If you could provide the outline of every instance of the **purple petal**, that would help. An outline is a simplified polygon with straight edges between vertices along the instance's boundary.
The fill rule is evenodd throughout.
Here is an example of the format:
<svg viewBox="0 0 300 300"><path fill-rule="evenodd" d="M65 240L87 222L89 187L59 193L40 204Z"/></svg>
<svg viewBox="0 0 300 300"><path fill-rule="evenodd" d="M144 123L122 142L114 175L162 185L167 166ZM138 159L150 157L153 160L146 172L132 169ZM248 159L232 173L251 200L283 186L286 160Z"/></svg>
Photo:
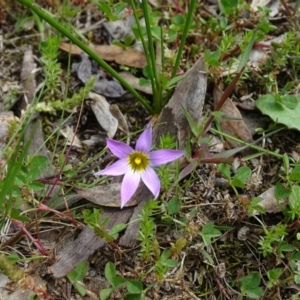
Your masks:
<svg viewBox="0 0 300 300"><path fill-rule="evenodd" d="M156 150L158 151L153 151L149 153L150 160L151 166L156 167L154 166L159 166L173 161L177 159L185 154L185 152L180 150Z"/></svg>
<svg viewBox="0 0 300 300"><path fill-rule="evenodd" d="M122 175L129 171L130 167L129 166L126 158L124 158L117 161L103 170L100 171L94 174L95 175L97 176L102 175L106 175L117 176Z"/></svg>
<svg viewBox="0 0 300 300"><path fill-rule="evenodd" d="M152 126L151 122L150 122L147 127L139 137L136 143L135 151L141 151L147 153L149 153L151 149L152 143Z"/></svg>
<svg viewBox="0 0 300 300"><path fill-rule="evenodd" d="M125 175L122 182L121 189L121 208L123 208L125 204L129 201L137 189L140 182L140 177L141 179L140 173L129 170Z"/></svg>
<svg viewBox="0 0 300 300"><path fill-rule="evenodd" d="M149 167L141 175L141 177L144 183L152 193L156 199L159 194L160 190L160 181L157 175L153 169Z"/></svg>
<svg viewBox="0 0 300 300"><path fill-rule="evenodd" d="M113 154L119 158L126 158L133 150L131 147L126 144L125 143L110 139L107 139L107 145L110 150Z"/></svg>

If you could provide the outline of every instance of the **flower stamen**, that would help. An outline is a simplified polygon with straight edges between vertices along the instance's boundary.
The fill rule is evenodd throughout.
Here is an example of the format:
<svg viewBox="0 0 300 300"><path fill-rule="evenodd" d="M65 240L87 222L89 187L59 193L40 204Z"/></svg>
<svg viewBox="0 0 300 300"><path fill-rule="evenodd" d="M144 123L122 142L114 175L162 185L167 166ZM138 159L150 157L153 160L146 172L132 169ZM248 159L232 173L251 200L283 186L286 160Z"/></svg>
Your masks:
<svg viewBox="0 0 300 300"><path fill-rule="evenodd" d="M133 171L142 172L146 170L150 164L150 160L148 155L146 153L137 151L134 151L127 157L129 165Z"/></svg>

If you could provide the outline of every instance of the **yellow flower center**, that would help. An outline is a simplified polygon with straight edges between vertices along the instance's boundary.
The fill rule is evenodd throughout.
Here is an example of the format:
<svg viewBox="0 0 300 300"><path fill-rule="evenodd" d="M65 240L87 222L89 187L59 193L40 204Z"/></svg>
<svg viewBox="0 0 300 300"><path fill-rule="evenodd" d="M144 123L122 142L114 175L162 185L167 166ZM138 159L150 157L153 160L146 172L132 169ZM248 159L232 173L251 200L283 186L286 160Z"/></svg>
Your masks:
<svg viewBox="0 0 300 300"><path fill-rule="evenodd" d="M150 164L150 160L148 155L147 154L143 152L133 151L128 157L127 159L129 164L133 171L140 172L145 171L149 165Z"/></svg>

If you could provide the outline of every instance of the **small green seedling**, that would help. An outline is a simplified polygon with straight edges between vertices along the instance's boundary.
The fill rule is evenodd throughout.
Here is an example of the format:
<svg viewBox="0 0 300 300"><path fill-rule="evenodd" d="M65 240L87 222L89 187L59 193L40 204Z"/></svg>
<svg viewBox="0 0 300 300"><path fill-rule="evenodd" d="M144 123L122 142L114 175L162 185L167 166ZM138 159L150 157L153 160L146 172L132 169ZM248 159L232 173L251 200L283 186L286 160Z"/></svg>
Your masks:
<svg viewBox="0 0 300 300"><path fill-rule="evenodd" d="M86 294L86 290L82 281L84 278L88 270L88 263L86 262L82 262L78 264L74 270L70 271L67 275L68 278L71 283L76 289L81 296L85 296Z"/></svg>
<svg viewBox="0 0 300 300"><path fill-rule="evenodd" d="M138 300L142 298L143 287L142 283L136 280L127 280L124 278L118 275L117 274L114 264L112 262L108 262L105 267L105 276L107 280L112 287L108 288L102 289L99 294L100 299L103 300L109 299L110 296L118 289L123 288L121 287L126 287L128 292L125 296L124 299L129 300Z"/></svg>
<svg viewBox="0 0 300 300"><path fill-rule="evenodd" d="M241 279L241 291L242 295L241 295L240 299L243 299L243 295L244 297L245 295L251 298L252 299L259 299L263 294L263 290L260 286L261 279L259 273L255 272L256 273L251 273Z"/></svg>

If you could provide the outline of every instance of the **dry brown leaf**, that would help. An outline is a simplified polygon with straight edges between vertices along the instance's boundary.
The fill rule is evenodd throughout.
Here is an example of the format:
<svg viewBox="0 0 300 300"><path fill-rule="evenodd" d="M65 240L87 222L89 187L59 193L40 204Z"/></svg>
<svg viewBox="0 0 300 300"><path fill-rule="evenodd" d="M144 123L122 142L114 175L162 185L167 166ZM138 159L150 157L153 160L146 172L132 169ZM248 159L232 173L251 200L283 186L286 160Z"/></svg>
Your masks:
<svg viewBox="0 0 300 300"><path fill-rule="evenodd" d="M227 134L242 140L249 143L254 142L250 131L242 119L242 115L241 114L232 101L228 98L220 110L222 112L226 115L235 118L239 119L241 120L221 119L220 123L222 131ZM214 102L215 106L217 105L222 96L223 92L216 86L214 89ZM231 147L235 148L241 146L236 142L228 138L227 141Z"/></svg>
<svg viewBox="0 0 300 300"><path fill-rule="evenodd" d="M132 73L124 71L125 72L120 72L119 75L125 80L135 89L139 91L143 92L147 94L151 94L152 96L152 86L150 85L144 86L140 86L139 82L139 78L135 77Z"/></svg>
<svg viewBox="0 0 300 300"><path fill-rule="evenodd" d="M143 52L135 49L127 49L125 50L118 46L114 45L102 45L98 46L90 46L91 49L100 57L104 60L109 61L114 61L118 64L136 68L144 68L147 64L145 56ZM60 44L60 49L75 55L79 55L83 53L82 49L75 45L71 45L64 42Z"/></svg>
<svg viewBox="0 0 300 300"><path fill-rule="evenodd" d="M75 190L79 195L85 199L98 205L109 207L120 207L120 197L121 183L111 183L108 185L102 185L91 188L86 189L82 188L75 188ZM127 207L133 206L137 204L137 201L131 201L124 206Z"/></svg>
<svg viewBox="0 0 300 300"><path fill-rule="evenodd" d="M91 103L91 107L99 123L102 127L107 133L109 138L113 138L117 130L118 126L118 121L112 114L110 110L110 106L105 97L97 94L95 93L90 92L88 97L94 101Z"/></svg>
<svg viewBox="0 0 300 300"><path fill-rule="evenodd" d="M129 135L129 130L127 122L123 114L120 110L118 106L119 105L114 104L112 105L110 105L110 111L113 116L117 119L118 123L118 128L123 131L126 135Z"/></svg>
<svg viewBox="0 0 300 300"><path fill-rule="evenodd" d="M286 206L288 202L288 199L285 199L278 201L275 196L275 187L273 186L259 196L261 199L262 197L262 201L261 201L257 204L265 209L264 210L268 213L277 213L282 211ZM253 213L255 215L261 214L259 212L255 210Z"/></svg>

